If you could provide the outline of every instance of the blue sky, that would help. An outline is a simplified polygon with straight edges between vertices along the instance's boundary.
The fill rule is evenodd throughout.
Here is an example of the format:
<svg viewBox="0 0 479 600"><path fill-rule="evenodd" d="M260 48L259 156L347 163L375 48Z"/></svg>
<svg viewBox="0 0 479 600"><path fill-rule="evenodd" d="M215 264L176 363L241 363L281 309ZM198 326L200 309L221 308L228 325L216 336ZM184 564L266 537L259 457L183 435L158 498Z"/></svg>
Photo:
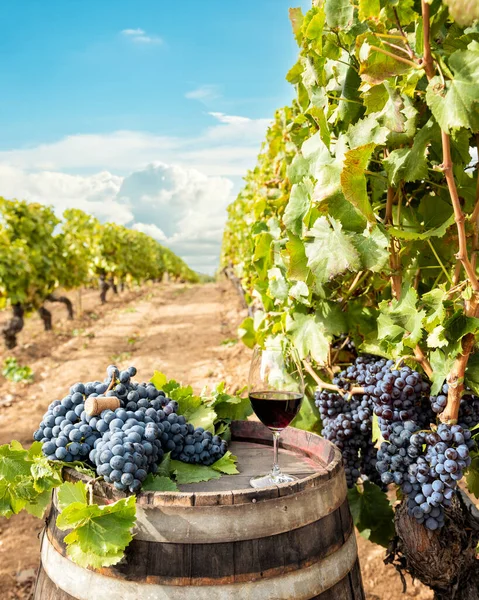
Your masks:
<svg viewBox="0 0 479 600"><path fill-rule="evenodd" d="M170 212L179 229L174 234L155 233L197 267L212 271L226 203L234 197L245 169L252 166L268 121L276 108L290 102L294 92L284 77L298 53L288 18L288 7L309 4L306 0L213 0L172 2L164 0L67 0L4 2L0 8L0 76L2 83L0 102L0 195L26 198L54 204L59 212L75 202L104 220L111 218L154 234L153 226L164 233L161 224ZM203 211L213 219L212 243L202 264L195 249L182 246L186 220L194 219L194 199L198 194L205 196ZM152 222L145 222L145 206L152 205ZM143 204L141 223L135 214L135 204ZM142 180L142 172L148 184L133 185Z"/></svg>

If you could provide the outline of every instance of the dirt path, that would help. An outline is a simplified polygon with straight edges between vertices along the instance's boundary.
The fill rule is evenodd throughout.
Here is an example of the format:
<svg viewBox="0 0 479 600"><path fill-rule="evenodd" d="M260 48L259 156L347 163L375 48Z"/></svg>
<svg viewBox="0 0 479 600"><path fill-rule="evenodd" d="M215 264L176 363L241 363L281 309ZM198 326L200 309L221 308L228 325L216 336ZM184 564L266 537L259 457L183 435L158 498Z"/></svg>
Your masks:
<svg viewBox="0 0 479 600"><path fill-rule="evenodd" d="M27 386L0 381L0 445L14 438L27 445L49 402L64 395L71 383L104 377L103 369L112 362L123 368L133 363L146 380L155 369L162 370L170 377L192 385L196 391L224 380L232 390L242 388L246 382L250 353L242 344L233 344L237 327L244 315L240 308L237 294L226 284L209 284L200 286L176 285L158 285L112 298L108 305L99 307L97 292L86 292L83 297L84 316L72 322L66 320L62 307L52 306L55 330L52 334L43 332L38 317L30 318L21 336L19 348L12 352L0 351L0 363L8 355L16 356L21 364L29 364L35 373L35 382ZM21 514L0 522L0 600L26 600L29 596L39 553L39 537L43 524L29 515ZM403 596L400 579L392 567L385 567L382 562L383 550L360 538L359 542L362 571L368 600L429 600L433 596L420 586L409 583L409 592Z"/></svg>

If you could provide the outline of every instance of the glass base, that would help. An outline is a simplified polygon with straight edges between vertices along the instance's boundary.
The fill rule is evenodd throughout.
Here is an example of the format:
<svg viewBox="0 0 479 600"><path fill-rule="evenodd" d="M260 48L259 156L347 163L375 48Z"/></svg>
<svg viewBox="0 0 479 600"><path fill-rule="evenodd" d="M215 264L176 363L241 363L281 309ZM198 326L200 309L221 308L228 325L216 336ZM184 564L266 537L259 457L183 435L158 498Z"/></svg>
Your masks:
<svg viewBox="0 0 479 600"><path fill-rule="evenodd" d="M269 487L279 484L290 483L298 480L298 477L284 473L274 474L271 473L261 476L254 477L250 479L250 483L251 487L258 489Z"/></svg>

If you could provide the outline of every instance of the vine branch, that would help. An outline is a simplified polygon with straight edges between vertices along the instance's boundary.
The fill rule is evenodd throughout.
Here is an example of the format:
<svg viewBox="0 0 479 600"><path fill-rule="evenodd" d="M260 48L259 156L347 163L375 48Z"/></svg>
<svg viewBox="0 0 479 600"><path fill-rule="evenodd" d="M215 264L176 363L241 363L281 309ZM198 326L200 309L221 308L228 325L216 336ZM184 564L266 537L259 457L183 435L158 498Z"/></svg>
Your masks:
<svg viewBox="0 0 479 600"><path fill-rule="evenodd" d="M303 363L304 368L310 375L321 389L325 389L333 391L339 394L344 397L345 395L364 394L364 388L356 386L346 391L340 388L336 385L330 383L324 382L318 374L314 370L309 362L305 360Z"/></svg>
<svg viewBox="0 0 479 600"><path fill-rule="evenodd" d="M474 267L468 255L465 227L465 217L462 210L453 172L453 166L451 151L450 137L447 132L441 130L441 137L443 153L442 170L445 176L453 208L458 235L459 250L455 257L463 265L468 281L475 293L470 301L466 302L466 308L465 312L467 316L476 316L479 299L479 284ZM474 334L467 334L462 340L462 352L456 359L447 377L449 388L447 405L440 417L443 422L457 422L459 412L460 402L464 388L464 378L469 356L473 349L475 341ZM421 0L423 20L424 53L422 62L428 81L434 77L435 73L434 63L431 51L430 36L430 8L426 0ZM479 210L477 203L473 214L475 219Z"/></svg>

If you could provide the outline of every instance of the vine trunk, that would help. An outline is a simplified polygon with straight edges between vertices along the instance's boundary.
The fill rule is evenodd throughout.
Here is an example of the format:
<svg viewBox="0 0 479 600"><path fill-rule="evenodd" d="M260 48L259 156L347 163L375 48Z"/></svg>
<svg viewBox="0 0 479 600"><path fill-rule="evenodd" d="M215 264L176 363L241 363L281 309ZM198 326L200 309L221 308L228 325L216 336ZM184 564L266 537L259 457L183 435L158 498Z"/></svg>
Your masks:
<svg viewBox="0 0 479 600"><path fill-rule="evenodd" d="M476 557L476 548L479 541L479 514L465 492L460 492L451 507L446 510L446 524L440 532L429 531L408 514L406 500L399 506L395 514L396 537L392 544L391 552L385 562L392 562L400 573L406 571L434 591L435 600L479 600L479 562Z"/></svg>

